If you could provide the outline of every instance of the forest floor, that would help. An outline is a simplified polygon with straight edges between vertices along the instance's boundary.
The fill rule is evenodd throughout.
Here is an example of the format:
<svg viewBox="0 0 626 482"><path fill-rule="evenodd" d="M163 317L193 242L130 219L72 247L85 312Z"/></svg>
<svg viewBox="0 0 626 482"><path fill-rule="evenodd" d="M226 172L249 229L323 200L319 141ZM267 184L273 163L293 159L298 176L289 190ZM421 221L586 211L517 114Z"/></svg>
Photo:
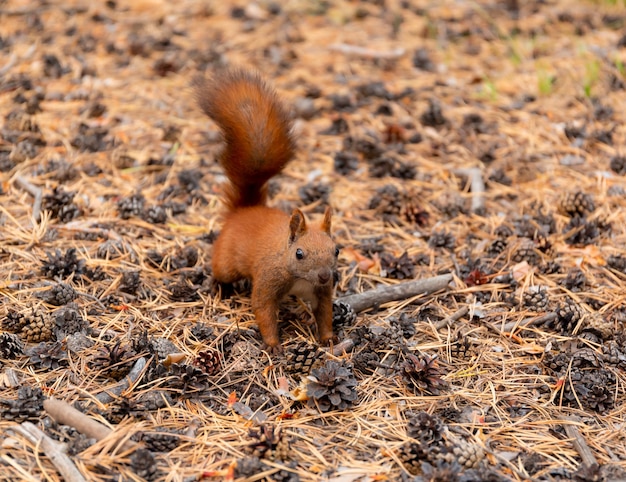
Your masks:
<svg viewBox="0 0 626 482"><path fill-rule="evenodd" d="M626 8L622 1L401 1L295 0L287 2L3 0L0 11L0 480L153 480L382 481L607 481L626 480L626 210ZM220 229L222 171L215 159L222 144L215 125L197 108L191 86L194 76L230 66L254 69L270 82L294 113L297 157L270 186L271 204L288 212L297 206L317 220L328 203L334 208L333 231L339 250L334 317L338 345L318 348L307 307L294 301L281 309L283 355L265 353L251 310L249 286L240 282L230 292L214 283L211 272L212 244ZM434 278L444 282L389 302L379 300L381 287ZM344 297L366 293L363 304Z"/></svg>

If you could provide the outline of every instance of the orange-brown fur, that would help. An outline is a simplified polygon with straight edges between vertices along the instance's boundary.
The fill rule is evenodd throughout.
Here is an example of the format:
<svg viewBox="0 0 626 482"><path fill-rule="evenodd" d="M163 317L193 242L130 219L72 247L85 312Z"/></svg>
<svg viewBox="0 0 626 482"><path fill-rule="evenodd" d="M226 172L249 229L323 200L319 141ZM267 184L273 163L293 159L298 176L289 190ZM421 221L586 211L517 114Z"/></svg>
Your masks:
<svg viewBox="0 0 626 482"><path fill-rule="evenodd" d="M280 172L293 157L294 145L289 117L272 90L256 75L241 71L228 71L208 81L199 81L196 86L197 98L202 109L222 130L226 146L219 160L230 182L225 189L226 213L222 230L214 245L213 258L213 275L218 282L230 283L246 277L252 281L252 308L265 344L272 349L280 348L277 315L279 302L288 294L295 294L310 302L315 316L320 339L325 342L333 339L332 320L332 293L333 273L336 263L336 247L331 238L331 209L327 208L320 225L309 224L300 210L295 209L291 215L266 206L266 182Z"/></svg>

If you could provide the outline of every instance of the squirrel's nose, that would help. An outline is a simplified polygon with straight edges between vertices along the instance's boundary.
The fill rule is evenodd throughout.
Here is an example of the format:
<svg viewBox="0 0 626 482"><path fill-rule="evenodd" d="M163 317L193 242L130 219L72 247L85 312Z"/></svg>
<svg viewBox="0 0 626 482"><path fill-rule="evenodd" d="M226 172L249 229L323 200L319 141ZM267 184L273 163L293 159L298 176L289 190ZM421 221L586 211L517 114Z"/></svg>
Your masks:
<svg viewBox="0 0 626 482"><path fill-rule="evenodd" d="M318 277L320 284L325 284L329 281L331 277L331 273L329 269L324 269L318 273Z"/></svg>

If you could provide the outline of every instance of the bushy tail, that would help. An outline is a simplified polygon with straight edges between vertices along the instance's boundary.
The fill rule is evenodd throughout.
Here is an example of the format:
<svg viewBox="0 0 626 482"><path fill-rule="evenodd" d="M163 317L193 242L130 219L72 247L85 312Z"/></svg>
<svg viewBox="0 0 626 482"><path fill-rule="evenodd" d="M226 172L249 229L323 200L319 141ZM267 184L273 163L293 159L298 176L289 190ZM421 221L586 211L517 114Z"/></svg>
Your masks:
<svg viewBox="0 0 626 482"><path fill-rule="evenodd" d="M279 173L293 157L295 144L291 129L290 117L272 89L256 74L240 70L227 70L209 79L200 79L196 81L196 97L200 107L221 129L225 142L225 147L219 160L230 182L225 192L225 202L230 210L240 207L262 205L266 203L266 184L269 179Z"/></svg>

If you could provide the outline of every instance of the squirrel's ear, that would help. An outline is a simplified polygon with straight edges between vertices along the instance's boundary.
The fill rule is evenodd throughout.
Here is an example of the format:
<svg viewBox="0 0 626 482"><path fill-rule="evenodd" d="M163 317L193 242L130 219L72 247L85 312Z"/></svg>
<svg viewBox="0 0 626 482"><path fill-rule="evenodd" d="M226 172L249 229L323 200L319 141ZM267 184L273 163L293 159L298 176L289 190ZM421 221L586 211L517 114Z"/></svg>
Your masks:
<svg viewBox="0 0 626 482"><path fill-rule="evenodd" d="M298 209L294 209L291 216L289 224L290 236L290 242L292 242L305 233L307 228L305 219L303 213Z"/></svg>
<svg viewBox="0 0 626 482"><path fill-rule="evenodd" d="M332 208L329 206L327 206L324 213L324 217L321 224L321 229L325 232L330 235L331 233L331 226Z"/></svg>

